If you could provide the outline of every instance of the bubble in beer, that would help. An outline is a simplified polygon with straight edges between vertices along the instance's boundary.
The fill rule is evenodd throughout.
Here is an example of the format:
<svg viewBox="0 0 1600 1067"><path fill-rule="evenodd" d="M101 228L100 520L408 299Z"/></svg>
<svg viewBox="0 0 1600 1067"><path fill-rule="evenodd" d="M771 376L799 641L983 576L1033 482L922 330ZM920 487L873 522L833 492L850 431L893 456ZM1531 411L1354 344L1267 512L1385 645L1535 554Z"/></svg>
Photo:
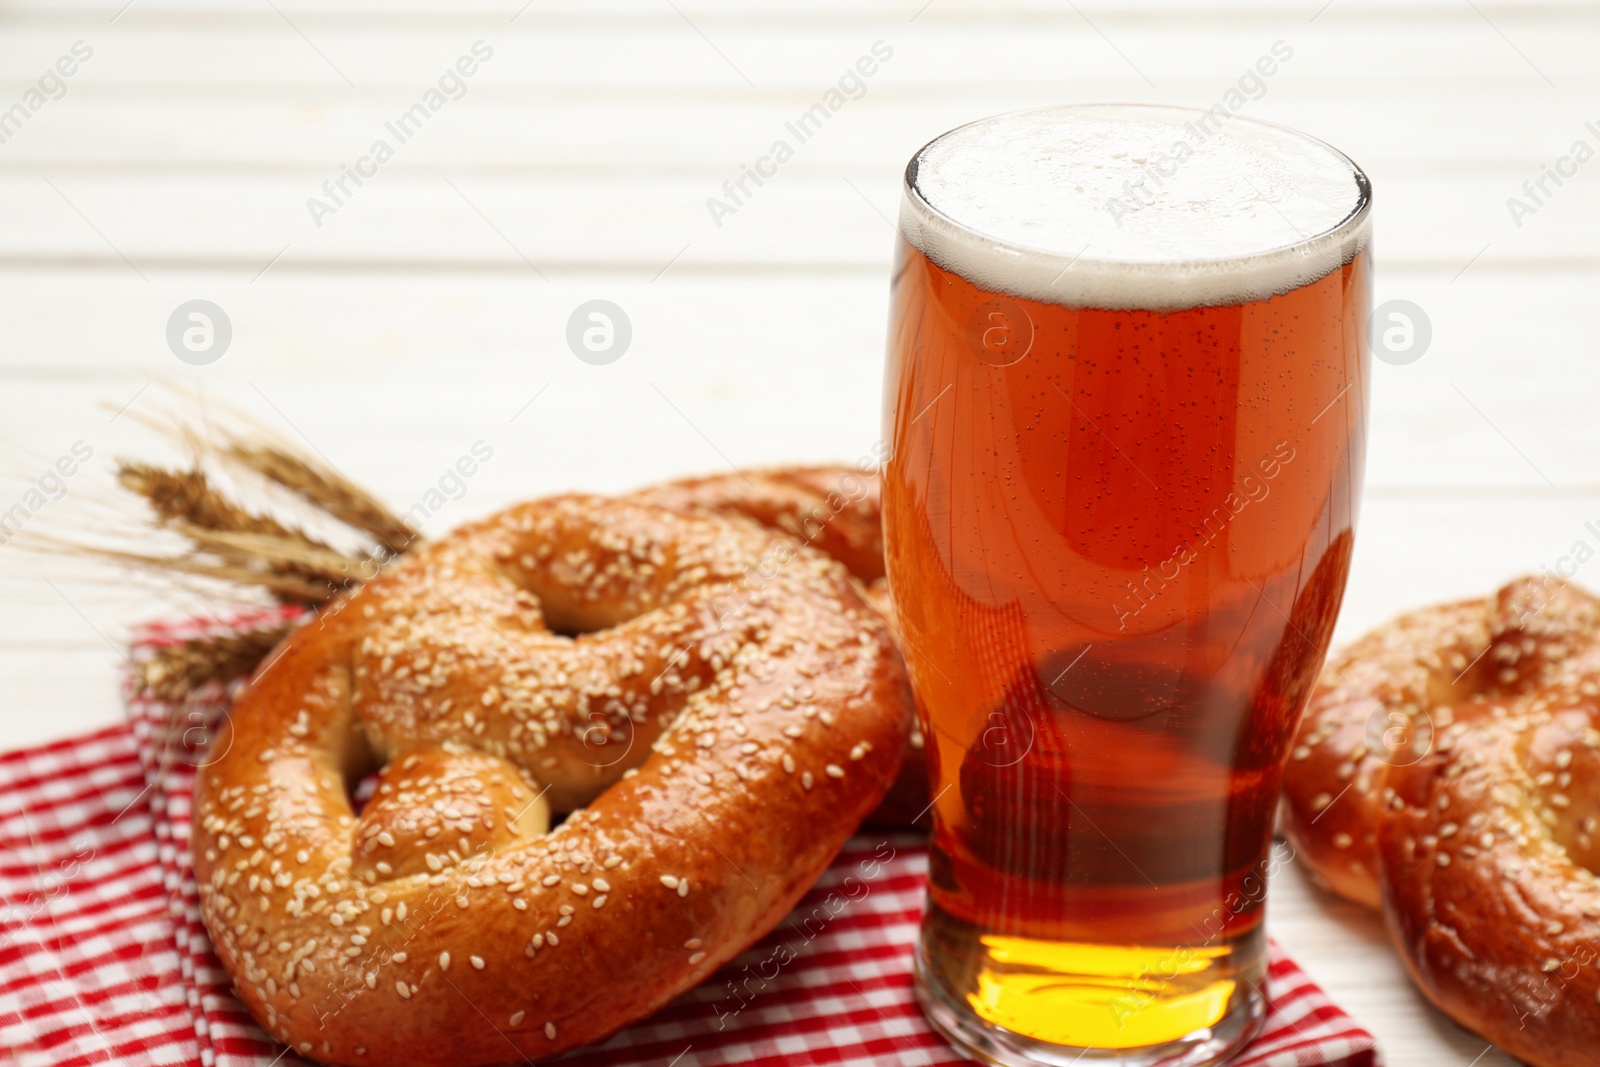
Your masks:
<svg viewBox="0 0 1600 1067"><path fill-rule="evenodd" d="M1303 286L1347 262L1365 245L1370 230L1366 179L1349 159L1328 145L1285 128L1218 112L1178 108L1087 105L1044 109L997 116L956 129L925 146L911 161L899 227L905 238L940 266L989 290L1060 304L1109 308L1167 310L1259 300Z"/></svg>

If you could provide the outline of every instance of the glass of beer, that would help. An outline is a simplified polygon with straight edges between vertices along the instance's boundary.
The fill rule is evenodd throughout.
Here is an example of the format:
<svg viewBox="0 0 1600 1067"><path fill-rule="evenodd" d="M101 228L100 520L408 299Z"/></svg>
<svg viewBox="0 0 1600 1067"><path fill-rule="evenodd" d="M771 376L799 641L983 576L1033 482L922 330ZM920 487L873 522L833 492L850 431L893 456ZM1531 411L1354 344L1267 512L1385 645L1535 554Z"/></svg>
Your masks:
<svg viewBox="0 0 1600 1067"><path fill-rule="evenodd" d="M895 609L922 716L934 799L928 902L916 958L917 995L930 1021L965 1053L995 1064L1212 1064L1238 1050L1261 1025L1267 945L1262 919L1275 803L1287 748L1324 657L1345 587L1364 461L1368 366L1370 183L1348 157L1310 136L1221 112L1129 105L1056 107L989 118L948 132L918 151L906 170L894 272L886 384L885 532Z"/></svg>

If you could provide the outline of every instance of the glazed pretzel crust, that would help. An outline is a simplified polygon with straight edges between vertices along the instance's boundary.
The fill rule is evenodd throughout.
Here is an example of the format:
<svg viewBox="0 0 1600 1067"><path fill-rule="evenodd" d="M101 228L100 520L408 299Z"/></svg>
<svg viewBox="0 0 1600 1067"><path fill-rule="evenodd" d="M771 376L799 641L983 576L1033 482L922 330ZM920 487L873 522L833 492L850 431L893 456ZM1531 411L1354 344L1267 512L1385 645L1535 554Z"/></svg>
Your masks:
<svg viewBox="0 0 1600 1067"><path fill-rule="evenodd" d="M774 468L679 480L641 490L629 498L689 513L710 513L743 518L782 532L842 562L858 582L863 598L880 612L898 638L885 568L879 478L876 471L843 466ZM914 725L910 745L896 784L868 821L890 825L926 824L931 800L922 731Z"/></svg>
<svg viewBox="0 0 1600 1067"><path fill-rule="evenodd" d="M1458 1022L1538 1067L1593 1064L1600 1045L1600 746L1600 601L1569 585L1524 578L1490 598L1413 612L1369 635L1332 662L1314 696L1286 775L1284 823L1298 851L1329 887L1361 903L1382 907L1391 937L1423 993Z"/></svg>
<svg viewBox="0 0 1600 1067"><path fill-rule="evenodd" d="M903 666L883 626L836 563L752 525L575 495L518 506L423 548L290 637L238 700L215 759L198 778L193 847L204 921L242 999L269 1033L328 1064L467 1065L546 1057L605 1036L698 982L767 930L793 905L891 784L907 739L911 705ZM354 782L380 767L379 787L358 815L349 800ZM548 833L545 808L573 814Z"/></svg>
<svg viewBox="0 0 1600 1067"><path fill-rule="evenodd" d="M863 471L845 466L773 468L675 481L638 491L632 498L688 512L708 512L741 516L769 528L779 530L841 562L863 586L865 597L889 618L890 607L885 569L879 478L876 471Z"/></svg>

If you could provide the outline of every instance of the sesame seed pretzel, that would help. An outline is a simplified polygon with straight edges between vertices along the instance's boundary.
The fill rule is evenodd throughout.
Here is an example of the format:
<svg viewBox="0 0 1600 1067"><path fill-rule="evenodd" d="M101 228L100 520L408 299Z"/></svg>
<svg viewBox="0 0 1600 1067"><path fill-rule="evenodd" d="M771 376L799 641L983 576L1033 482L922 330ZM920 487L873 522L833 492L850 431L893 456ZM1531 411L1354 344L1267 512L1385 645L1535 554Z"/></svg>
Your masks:
<svg viewBox="0 0 1600 1067"><path fill-rule="evenodd" d="M675 481L639 491L632 498L685 511L738 515L788 534L841 562L864 587L866 599L890 618L881 517L880 489L877 471L840 466L775 468Z"/></svg>
<svg viewBox="0 0 1600 1067"><path fill-rule="evenodd" d="M1412 612L1364 637L1331 663L1312 699L1284 780L1284 823L1293 844L1320 880L1351 900L1383 909L1391 938L1427 998L1457 1021L1537 1067L1592 1064L1600 1042L1600 658L1600 601L1575 587L1524 578L1483 599Z"/></svg>
<svg viewBox="0 0 1600 1067"><path fill-rule="evenodd" d="M879 477L877 471L844 466L774 468L674 481L639 491L630 498L691 513L707 512L744 518L788 535L843 563L859 584L861 595L893 625L894 617L885 566ZM909 748L896 784L869 821L881 824L925 824L931 798L922 732L914 723Z"/></svg>
<svg viewBox="0 0 1600 1067"><path fill-rule="evenodd" d="M423 547L289 637L241 695L196 788L193 848L204 922L242 1000L270 1034L324 1063L454 1067L546 1057L604 1037L694 985L767 931L807 889L894 780L909 729L911 704L904 669L880 618L862 602L839 564L754 525L596 497L566 496L517 506ZM376 769L379 784L358 813L350 801L355 784ZM570 815L550 830L551 811Z"/></svg>

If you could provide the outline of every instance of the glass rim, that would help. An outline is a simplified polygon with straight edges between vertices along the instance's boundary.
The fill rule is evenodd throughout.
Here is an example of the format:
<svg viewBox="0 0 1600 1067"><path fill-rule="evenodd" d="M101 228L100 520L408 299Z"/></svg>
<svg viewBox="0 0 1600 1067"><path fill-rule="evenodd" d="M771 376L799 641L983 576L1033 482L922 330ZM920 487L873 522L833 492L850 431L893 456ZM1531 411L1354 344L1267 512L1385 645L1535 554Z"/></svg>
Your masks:
<svg viewBox="0 0 1600 1067"><path fill-rule="evenodd" d="M1057 269L1050 289L1064 278L1074 278L1090 300L1071 300L1073 285L1061 292L1015 291L1012 295L1061 304L1129 309L1170 310L1199 306L1218 306L1277 296L1314 281L1349 262L1370 244L1373 192L1370 178L1348 155L1325 141L1290 126L1235 114L1227 119L1276 131L1324 149L1348 167L1356 187L1352 208L1340 219L1324 229L1286 243L1244 253L1205 257L1122 259L1070 253L994 236L945 214L924 196L918 184L919 165L930 148L965 129L1015 116L1098 110L1150 111L1198 116L1213 115L1215 110L1175 105L1122 102L1087 102L1022 109L985 116L946 130L916 149L903 171L901 208L897 226L899 236L943 268L966 278L968 274L931 249L942 235L985 250L987 256L1014 261L1022 257L1040 261L1043 270ZM1266 287L1259 297L1220 300L1200 299L1201 281L1232 277L1263 277L1286 269L1293 284ZM1129 282L1171 281L1171 292L1168 298L1141 300L1114 291L1128 288ZM1103 284L1081 284L1097 277Z"/></svg>

